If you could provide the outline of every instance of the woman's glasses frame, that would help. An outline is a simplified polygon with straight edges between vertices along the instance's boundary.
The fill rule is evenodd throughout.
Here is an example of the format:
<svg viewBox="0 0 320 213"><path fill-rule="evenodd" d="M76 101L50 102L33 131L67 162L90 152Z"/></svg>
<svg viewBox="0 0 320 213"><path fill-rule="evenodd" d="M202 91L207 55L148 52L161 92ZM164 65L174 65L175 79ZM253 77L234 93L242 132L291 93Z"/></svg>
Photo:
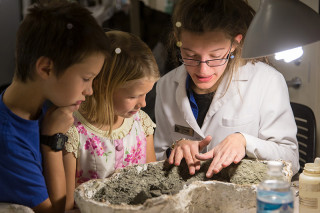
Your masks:
<svg viewBox="0 0 320 213"><path fill-rule="evenodd" d="M181 57L181 53L180 52L179 61L186 66L191 66L195 67L200 65L201 63L205 63L210 67L214 67L223 66L230 58L231 54L230 54L233 42L231 40L231 44L227 53L227 54L226 58L216 59L209 60L203 61L194 59L184 58ZM220 62L222 63L217 63Z"/></svg>

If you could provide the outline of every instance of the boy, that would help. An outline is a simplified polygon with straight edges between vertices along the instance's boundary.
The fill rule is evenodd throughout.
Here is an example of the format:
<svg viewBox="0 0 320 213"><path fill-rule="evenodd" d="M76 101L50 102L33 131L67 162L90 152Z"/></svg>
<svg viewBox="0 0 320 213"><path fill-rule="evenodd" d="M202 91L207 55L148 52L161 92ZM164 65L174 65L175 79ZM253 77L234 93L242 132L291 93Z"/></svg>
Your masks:
<svg viewBox="0 0 320 213"><path fill-rule="evenodd" d="M62 149L67 138L65 134L73 122L72 112L76 110L87 95L92 95L92 82L94 78L101 70L109 51L109 42L102 29L91 15L89 11L77 4L64 1L52 1L48 3L40 3L31 8L28 14L21 24L17 33L16 54L16 69L12 83L0 96L0 202L15 203L31 207L37 212L65 212L66 187L65 174L62 159ZM45 100L51 101L52 105L47 111ZM41 146L42 156L40 150L40 142Z"/></svg>

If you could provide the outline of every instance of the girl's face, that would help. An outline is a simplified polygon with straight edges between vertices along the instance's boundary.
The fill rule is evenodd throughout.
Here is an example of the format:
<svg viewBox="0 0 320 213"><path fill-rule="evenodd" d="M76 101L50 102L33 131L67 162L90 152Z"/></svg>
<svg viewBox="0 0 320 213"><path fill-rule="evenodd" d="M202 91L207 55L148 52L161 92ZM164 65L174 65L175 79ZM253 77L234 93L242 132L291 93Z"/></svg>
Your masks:
<svg viewBox="0 0 320 213"><path fill-rule="evenodd" d="M128 118L131 117L140 110L140 108L144 107L146 106L145 97L146 99L146 94L152 89L155 82L153 79L147 78L143 78L141 79L133 80L126 83L126 85L115 90L113 97L114 106L114 110L116 115L124 118Z"/></svg>
<svg viewBox="0 0 320 213"><path fill-rule="evenodd" d="M86 58L81 62L70 66L58 79L56 76L52 76L46 83L48 85L46 93L50 97L47 97L53 104L60 107L74 105L79 107L81 102L85 100L85 96L92 95L92 83L93 79L97 76L101 69L103 65L105 58L103 54L96 53Z"/></svg>
<svg viewBox="0 0 320 213"><path fill-rule="evenodd" d="M214 31L202 33L195 33L188 31L181 31L181 38L182 46L180 47L182 60L186 62L191 61L185 59L192 59L202 61L227 58L229 53L233 51L232 44L231 40L226 38L225 34L220 31ZM192 79L193 83L192 88L196 93L200 94L204 94L212 92L216 89L215 85L220 78L224 72L227 65L228 61L223 64L226 60L220 60L221 66L210 67L205 63L201 63L197 66L185 66L188 73Z"/></svg>

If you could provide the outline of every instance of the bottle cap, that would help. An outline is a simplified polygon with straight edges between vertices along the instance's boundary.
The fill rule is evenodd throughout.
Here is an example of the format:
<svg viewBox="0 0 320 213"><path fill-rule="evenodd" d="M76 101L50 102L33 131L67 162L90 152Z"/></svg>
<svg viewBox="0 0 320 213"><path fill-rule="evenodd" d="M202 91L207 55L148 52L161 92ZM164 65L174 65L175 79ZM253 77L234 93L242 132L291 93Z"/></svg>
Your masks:
<svg viewBox="0 0 320 213"><path fill-rule="evenodd" d="M314 163L315 164L320 165L320 157L316 157Z"/></svg>
<svg viewBox="0 0 320 213"><path fill-rule="evenodd" d="M274 170L274 169L279 170L279 169L281 170L283 166L283 163L280 161L268 161L267 164L268 168Z"/></svg>
<svg viewBox="0 0 320 213"><path fill-rule="evenodd" d="M314 163L306 163L304 168L304 172L305 171L309 173L316 174L320 174L320 164Z"/></svg>
<svg viewBox="0 0 320 213"><path fill-rule="evenodd" d="M265 180L269 179L276 180L285 180L285 177L283 173L283 163L280 161L269 161L268 160L267 165L268 168L266 177L264 178Z"/></svg>

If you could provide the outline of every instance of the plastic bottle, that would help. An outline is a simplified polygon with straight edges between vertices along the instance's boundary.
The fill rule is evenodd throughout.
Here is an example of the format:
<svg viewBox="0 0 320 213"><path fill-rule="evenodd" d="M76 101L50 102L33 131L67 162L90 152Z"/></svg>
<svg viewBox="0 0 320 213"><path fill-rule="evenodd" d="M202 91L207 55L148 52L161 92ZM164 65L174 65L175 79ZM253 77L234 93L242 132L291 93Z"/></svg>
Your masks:
<svg viewBox="0 0 320 213"><path fill-rule="evenodd" d="M294 205L294 200L293 193L290 187L290 183L285 180L282 171L283 164L279 161L270 161L266 164L268 165L268 170L266 178L258 185L257 192L257 213L293 213Z"/></svg>
<svg viewBox="0 0 320 213"><path fill-rule="evenodd" d="M299 212L304 213L319 213L320 211L320 158L316 158L314 163L306 163L304 168L303 173L300 174L299 179Z"/></svg>

